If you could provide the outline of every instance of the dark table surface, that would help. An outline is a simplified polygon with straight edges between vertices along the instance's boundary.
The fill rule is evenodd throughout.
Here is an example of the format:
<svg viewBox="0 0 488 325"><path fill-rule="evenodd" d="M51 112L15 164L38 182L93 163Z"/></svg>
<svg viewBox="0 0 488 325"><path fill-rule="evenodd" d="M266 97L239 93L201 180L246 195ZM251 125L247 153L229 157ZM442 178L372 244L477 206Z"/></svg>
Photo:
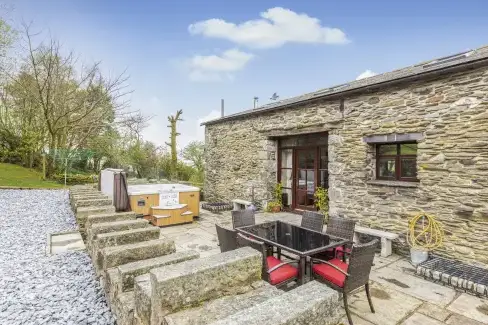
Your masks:
<svg viewBox="0 0 488 325"><path fill-rule="evenodd" d="M328 235L324 233L314 231L281 221L273 221L244 227L236 228L237 232L253 237L258 240L283 249L302 257L311 255L325 251L329 249L349 244L350 241Z"/></svg>

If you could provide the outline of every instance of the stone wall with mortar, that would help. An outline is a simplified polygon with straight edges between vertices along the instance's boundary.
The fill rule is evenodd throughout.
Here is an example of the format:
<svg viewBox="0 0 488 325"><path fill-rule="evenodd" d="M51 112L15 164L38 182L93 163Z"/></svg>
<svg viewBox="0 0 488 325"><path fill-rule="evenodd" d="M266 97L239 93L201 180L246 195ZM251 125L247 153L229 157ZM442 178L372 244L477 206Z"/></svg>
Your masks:
<svg viewBox="0 0 488 325"><path fill-rule="evenodd" d="M325 131L329 133L329 195L331 215L342 215L356 220L362 225L403 234L407 231L407 220L420 212L436 215L443 222L446 231L445 246L435 253L488 266L488 67L464 72L443 76L436 79L388 88L344 99L344 105L340 105L340 100L323 100L282 110L227 121L206 126L206 198L210 201L229 201L235 198L251 200L253 192L255 200L263 204L270 199L277 173L277 143L270 135ZM423 139L418 141L417 166L419 182L406 187L396 183L375 184L375 147L364 142L363 137L384 134L422 133ZM403 235L396 246L405 248Z"/></svg>

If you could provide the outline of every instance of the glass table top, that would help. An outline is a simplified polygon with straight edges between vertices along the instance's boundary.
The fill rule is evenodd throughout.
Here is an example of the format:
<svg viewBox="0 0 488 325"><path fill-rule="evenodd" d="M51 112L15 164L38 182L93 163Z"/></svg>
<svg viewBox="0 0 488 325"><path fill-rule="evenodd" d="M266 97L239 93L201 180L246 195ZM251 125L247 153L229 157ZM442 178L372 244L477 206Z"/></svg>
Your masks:
<svg viewBox="0 0 488 325"><path fill-rule="evenodd" d="M323 251L329 248L341 246L349 243L349 241L339 238L330 236L326 234L314 231L295 225L279 221L275 221L271 222L263 223L251 226L241 227L235 230L241 233L253 237L258 240L284 248L301 255L307 255Z"/></svg>

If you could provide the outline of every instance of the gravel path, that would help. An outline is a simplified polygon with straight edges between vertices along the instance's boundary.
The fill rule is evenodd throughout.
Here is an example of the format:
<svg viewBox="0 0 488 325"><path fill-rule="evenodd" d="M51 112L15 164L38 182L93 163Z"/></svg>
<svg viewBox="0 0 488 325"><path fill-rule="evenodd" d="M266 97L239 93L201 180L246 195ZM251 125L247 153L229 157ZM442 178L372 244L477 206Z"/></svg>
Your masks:
<svg viewBox="0 0 488 325"><path fill-rule="evenodd" d="M102 289L95 277L90 258L85 252L73 252L50 256L46 256L46 240L49 233L76 229L73 213L70 208L67 191L29 190L0 190L0 324L64 324L114 324L115 322L107 307Z"/></svg>

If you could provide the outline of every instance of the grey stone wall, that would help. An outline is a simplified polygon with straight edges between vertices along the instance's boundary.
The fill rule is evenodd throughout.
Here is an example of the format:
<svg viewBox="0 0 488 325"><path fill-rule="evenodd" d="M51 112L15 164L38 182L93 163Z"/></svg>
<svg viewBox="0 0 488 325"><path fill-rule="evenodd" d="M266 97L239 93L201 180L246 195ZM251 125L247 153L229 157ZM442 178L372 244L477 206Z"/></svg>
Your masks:
<svg viewBox="0 0 488 325"><path fill-rule="evenodd" d="M440 77L435 80L423 81L399 87L392 87L345 99L342 111L339 99L314 102L292 108L206 126L206 198L210 201L228 201L235 198L250 200L253 186L255 199L264 204L271 196L271 190L276 182L277 162L276 141L271 139L273 135L291 134L324 131L329 132L329 190L330 212L358 220L360 224L401 234L406 232L408 218L422 211L438 216L443 223L446 231L445 246L436 253L470 262L488 264L488 145L488 68L474 70ZM419 182L412 187L399 186L393 183L385 185L375 183L375 147L364 142L364 136L421 132L425 139L418 141L417 166ZM402 236L397 246L405 242Z"/></svg>

